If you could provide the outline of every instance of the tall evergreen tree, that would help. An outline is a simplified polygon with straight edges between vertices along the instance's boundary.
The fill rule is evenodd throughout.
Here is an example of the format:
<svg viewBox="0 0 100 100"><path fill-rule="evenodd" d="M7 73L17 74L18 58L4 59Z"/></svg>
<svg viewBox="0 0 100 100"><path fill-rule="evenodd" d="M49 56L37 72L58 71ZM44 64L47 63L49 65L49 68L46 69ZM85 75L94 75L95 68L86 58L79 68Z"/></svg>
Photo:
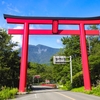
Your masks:
<svg viewBox="0 0 100 100"><path fill-rule="evenodd" d="M89 40L90 42L90 52L91 50L89 57L89 63L91 74L91 80L92 84L95 84L96 85L98 80L100 80L100 55L99 57L100 53L100 39L99 41L98 36L90 36L86 39L91 39ZM91 27L90 25L88 29L95 30L99 29L99 25L91 25Z"/></svg>
<svg viewBox="0 0 100 100"><path fill-rule="evenodd" d="M13 37L10 35L8 35L6 30L2 29L2 31L0 31L0 84L1 86L4 85L13 87L11 86L15 86L19 85L15 83L18 83L19 71L20 57L17 55L19 54L18 50L13 50L14 47L17 46L17 43L13 43L11 39Z"/></svg>

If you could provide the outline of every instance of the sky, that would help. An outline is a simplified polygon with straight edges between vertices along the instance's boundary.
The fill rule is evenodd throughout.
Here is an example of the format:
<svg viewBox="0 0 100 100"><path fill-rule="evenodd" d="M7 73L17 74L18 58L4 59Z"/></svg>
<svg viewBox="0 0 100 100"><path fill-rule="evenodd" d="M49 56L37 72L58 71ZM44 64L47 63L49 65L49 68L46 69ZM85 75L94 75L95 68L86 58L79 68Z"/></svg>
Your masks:
<svg viewBox="0 0 100 100"><path fill-rule="evenodd" d="M22 29L23 27L23 26L18 24L14 25L10 25L6 23L6 21L3 16L3 14L17 15L20 16L37 16L42 17L40 16L49 17L87 17L100 16L100 0L0 0L0 28L2 28L9 29L7 28ZM64 36L58 35L44 35L46 36L38 35L30 35L29 38L29 44L34 45L42 44L50 47L57 48L62 48L63 46L61 40L61 38ZM22 44L22 36L20 35L13 35L12 41L17 42L19 42L20 47ZM51 26L33 25L31 25L30 28L42 29L43 28L51 28ZM59 27L62 28L71 29L76 28L75 26L71 26L67 25L65 28L65 26Z"/></svg>

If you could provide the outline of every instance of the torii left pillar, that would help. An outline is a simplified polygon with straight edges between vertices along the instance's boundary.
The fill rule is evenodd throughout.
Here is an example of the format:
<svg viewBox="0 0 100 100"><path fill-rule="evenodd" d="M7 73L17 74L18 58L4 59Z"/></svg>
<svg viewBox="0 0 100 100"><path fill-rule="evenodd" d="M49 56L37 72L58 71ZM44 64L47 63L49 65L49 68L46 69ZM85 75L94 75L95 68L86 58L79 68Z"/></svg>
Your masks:
<svg viewBox="0 0 100 100"><path fill-rule="evenodd" d="M27 75L26 77L27 73L27 67L28 53L28 47L29 33L29 25L26 21L24 24L24 29L23 40L22 44L23 42L22 47L22 53L21 62L20 75L19 89L20 93L21 92L27 91L25 90L26 84L26 79Z"/></svg>
<svg viewBox="0 0 100 100"><path fill-rule="evenodd" d="M13 18L9 15L5 16L7 15L4 15L5 19L7 16L7 22L15 24L23 24L24 25L23 32L22 30L20 34L24 35L23 36L22 48L21 61L20 71L19 86L19 92L25 92L26 91L25 87L26 89L26 82L27 74L27 70L28 56L28 47L29 33L29 23L25 20L21 20L23 19L18 17L17 21L15 16L14 18L13 16ZM18 33L14 32L12 33L14 34L17 34L18 36L19 32L19 31L16 32ZM9 34L9 29L8 32Z"/></svg>

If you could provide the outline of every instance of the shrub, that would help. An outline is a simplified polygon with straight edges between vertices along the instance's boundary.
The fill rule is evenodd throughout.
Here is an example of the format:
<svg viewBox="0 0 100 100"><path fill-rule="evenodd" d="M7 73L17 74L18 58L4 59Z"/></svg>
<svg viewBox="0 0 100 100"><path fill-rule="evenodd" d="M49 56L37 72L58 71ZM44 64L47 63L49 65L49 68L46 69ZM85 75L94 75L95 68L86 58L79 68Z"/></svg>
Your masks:
<svg viewBox="0 0 100 100"><path fill-rule="evenodd" d="M60 89L67 90L71 90L72 89L72 85L70 81L67 81L66 84L61 86Z"/></svg>
<svg viewBox="0 0 100 100"><path fill-rule="evenodd" d="M4 90L3 88L1 92L0 90L0 100L10 99L9 98L11 99L14 98L18 91L18 89L16 88L12 88L12 89L8 87L6 88L5 86Z"/></svg>
<svg viewBox="0 0 100 100"><path fill-rule="evenodd" d="M70 91L77 92L84 92L84 87L83 86L78 88L74 88Z"/></svg>
<svg viewBox="0 0 100 100"><path fill-rule="evenodd" d="M99 96L100 96L100 84L98 84L96 88L95 86L92 90L93 94Z"/></svg>
<svg viewBox="0 0 100 100"><path fill-rule="evenodd" d="M73 88L78 87L84 86L83 85L83 75L82 71L80 72L79 72L73 76L73 81L72 86Z"/></svg>
<svg viewBox="0 0 100 100"><path fill-rule="evenodd" d="M72 85L70 81L68 81L67 83L66 81L66 86L67 90L71 90L72 89Z"/></svg>
<svg viewBox="0 0 100 100"><path fill-rule="evenodd" d="M98 85L96 86L98 87L92 87L92 90L86 91L88 90L84 90L84 87L75 88L70 91L77 92L82 92L88 94L92 94L98 96L100 96L100 84Z"/></svg>
<svg viewBox="0 0 100 100"><path fill-rule="evenodd" d="M58 87L63 90L68 90L68 88L64 85L63 87Z"/></svg>
<svg viewBox="0 0 100 100"><path fill-rule="evenodd" d="M10 98L14 98L18 91L18 89L16 88L14 88L9 91L10 97Z"/></svg>

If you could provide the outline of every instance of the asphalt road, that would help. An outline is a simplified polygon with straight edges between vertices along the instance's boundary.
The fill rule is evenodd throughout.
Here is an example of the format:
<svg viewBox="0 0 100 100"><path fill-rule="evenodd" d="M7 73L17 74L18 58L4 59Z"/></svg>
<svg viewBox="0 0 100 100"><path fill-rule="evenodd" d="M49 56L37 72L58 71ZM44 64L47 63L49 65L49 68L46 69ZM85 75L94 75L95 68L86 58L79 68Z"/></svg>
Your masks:
<svg viewBox="0 0 100 100"><path fill-rule="evenodd" d="M67 91L61 91L63 90L49 88L47 87L35 86L33 92L32 90L31 94L27 94L25 95L19 96L13 100L100 100L100 97L95 96L91 95L88 95L83 93L79 93Z"/></svg>

